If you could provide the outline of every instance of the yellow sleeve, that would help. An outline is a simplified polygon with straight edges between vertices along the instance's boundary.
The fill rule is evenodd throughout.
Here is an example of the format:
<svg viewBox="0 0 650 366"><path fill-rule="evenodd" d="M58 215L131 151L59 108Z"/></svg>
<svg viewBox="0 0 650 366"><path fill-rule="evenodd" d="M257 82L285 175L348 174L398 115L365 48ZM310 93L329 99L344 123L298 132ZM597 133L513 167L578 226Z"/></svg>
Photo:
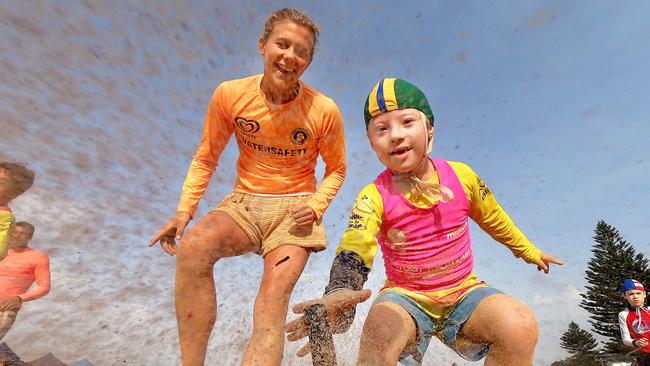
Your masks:
<svg viewBox="0 0 650 366"><path fill-rule="evenodd" d="M12 234L15 223L15 219L13 215L10 211L6 211L2 210L0 213L0 261L6 257L9 247L9 240Z"/></svg>
<svg viewBox="0 0 650 366"><path fill-rule="evenodd" d="M188 212L193 218L200 200L203 196L208 186L209 181L217 166L218 160L234 131L234 126L231 121L227 118L224 107L228 105L228 97L225 85L221 84L215 91L210 102L206 116L201 141L188 170L187 176L184 182L181 197L176 211Z"/></svg>
<svg viewBox="0 0 650 366"><path fill-rule="evenodd" d="M324 115L324 123L321 143L319 147L320 153L326 166L323 180L317 190L307 203L314 211L318 219L320 219L343 183L346 173L346 166L345 147L342 117L338 108L333 101L328 101L331 103L331 107L327 109Z"/></svg>
<svg viewBox="0 0 650 366"><path fill-rule="evenodd" d="M372 264L379 247L377 240L377 236L381 228L383 216L383 203L380 194L373 182L362 189L358 195L353 206L346 231L344 233L339 246L336 252L336 256L343 251L351 251L356 253L363 258L365 264L368 268L372 268Z"/></svg>
<svg viewBox="0 0 650 366"><path fill-rule="evenodd" d="M467 164L456 162L449 162L456 173L470 202L470 217L486 232L494 239L499 242L508 247L517 258L521 258L530 264L540 260L541 252L521 231L514 223L505 211L496 200L493 194L487 186L478 175Z"/></svg>

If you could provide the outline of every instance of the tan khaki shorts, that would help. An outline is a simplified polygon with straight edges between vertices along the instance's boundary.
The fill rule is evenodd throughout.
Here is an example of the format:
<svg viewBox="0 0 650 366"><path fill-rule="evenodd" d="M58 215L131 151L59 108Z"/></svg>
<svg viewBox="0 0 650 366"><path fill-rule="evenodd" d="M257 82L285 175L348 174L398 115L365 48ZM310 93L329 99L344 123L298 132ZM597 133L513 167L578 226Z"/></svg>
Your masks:
<svg viewBox="0 0 650 366"><path fill-rule="evenodd" d="M315 252L323 250L327 247L327 240L325 230L321 221L317 221L310 227L297 226L288 213L294 206L306 202L310 197L309 195L293 196L258 196L237 192L233 192L224 198L222 202L214 209L229 215L247 235L253 244L259 247L258 253L263 257L273 250L283 245L293 245L309 249Z"/></svg>
<svg viewBox="0 0 650 366"><path fill-rule="evenodd" d="M0 339L1 341L14 323L15 319L16 319L17 311L0 311Z"/></svg>

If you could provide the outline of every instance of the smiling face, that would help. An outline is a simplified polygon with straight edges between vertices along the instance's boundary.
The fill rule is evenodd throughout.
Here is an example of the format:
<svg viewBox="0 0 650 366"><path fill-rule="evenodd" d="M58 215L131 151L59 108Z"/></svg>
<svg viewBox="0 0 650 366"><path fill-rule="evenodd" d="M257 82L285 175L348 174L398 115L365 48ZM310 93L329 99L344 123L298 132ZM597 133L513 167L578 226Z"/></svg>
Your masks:
<svg viewBox="0 0 650 366"><path fill-rule="evenodd" d="M411 108L406 108L383 113L373 118L368 125L368 137L372 147L381 162L395 173L407 173L415 170L419 165L428 151L428 142L433 140L434 128L423 122L427 120L419 110Z"/></svg>
<svg viewBox="0 0 650 366"><path fill-rule="evenodd" d="M635 308L638 308L643 306L645 301L646 296L646 292L641 290L630 290L625 292L625 297L628 301L631 306Z"/></svg>
<svg viewBox="0 0 650 366"><path fill-rule="evenodd" d="M268 38L259 42L259 51L264 61L264 76L262 82L262 89L268 95L278 94L285 95L297 87L299 79L311 62L314 43L314 36L309 28L287 20L275 24L273 30Z"/></svg>

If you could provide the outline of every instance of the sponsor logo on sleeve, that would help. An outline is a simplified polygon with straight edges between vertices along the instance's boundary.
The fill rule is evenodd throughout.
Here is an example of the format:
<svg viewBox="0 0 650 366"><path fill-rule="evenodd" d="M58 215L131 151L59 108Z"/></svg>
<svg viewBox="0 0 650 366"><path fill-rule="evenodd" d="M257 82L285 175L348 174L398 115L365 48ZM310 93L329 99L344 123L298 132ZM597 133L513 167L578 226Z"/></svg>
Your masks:
<svg viewBox="0 0 650 366"><path fill-rule="evenodd" d="M484 202L486 198L491 192L490 190L480 177L477 177L477 182L479 187L479 191L481 195L481 198Z"/></svg>
<svg viewBox="0 0 650 366"><path fill-rule="evenodd" d="M355 201L350 217L349 217L347 229L350 230L366 230L368 222L371 216L374 212L374 210L370 204L371 200L366 194Z"/></svg>

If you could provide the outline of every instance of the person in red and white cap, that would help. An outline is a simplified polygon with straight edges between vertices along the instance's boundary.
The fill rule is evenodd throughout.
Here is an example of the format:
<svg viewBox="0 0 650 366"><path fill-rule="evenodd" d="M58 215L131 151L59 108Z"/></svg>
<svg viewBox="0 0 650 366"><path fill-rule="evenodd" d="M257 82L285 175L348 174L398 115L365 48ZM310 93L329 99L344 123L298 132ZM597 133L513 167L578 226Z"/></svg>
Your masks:
<svg viewBox="0 0 650 366"><path fill-rule="evenodd" d="M629 279L622 282L621 289L624 296L629 304L629 308L620 312L618 317L622 340L625 345L635 347L642 355L636 359L639 366L650 366L650 311L645 307L646 291L644 285L638 281L633 279Z"/></svg>

